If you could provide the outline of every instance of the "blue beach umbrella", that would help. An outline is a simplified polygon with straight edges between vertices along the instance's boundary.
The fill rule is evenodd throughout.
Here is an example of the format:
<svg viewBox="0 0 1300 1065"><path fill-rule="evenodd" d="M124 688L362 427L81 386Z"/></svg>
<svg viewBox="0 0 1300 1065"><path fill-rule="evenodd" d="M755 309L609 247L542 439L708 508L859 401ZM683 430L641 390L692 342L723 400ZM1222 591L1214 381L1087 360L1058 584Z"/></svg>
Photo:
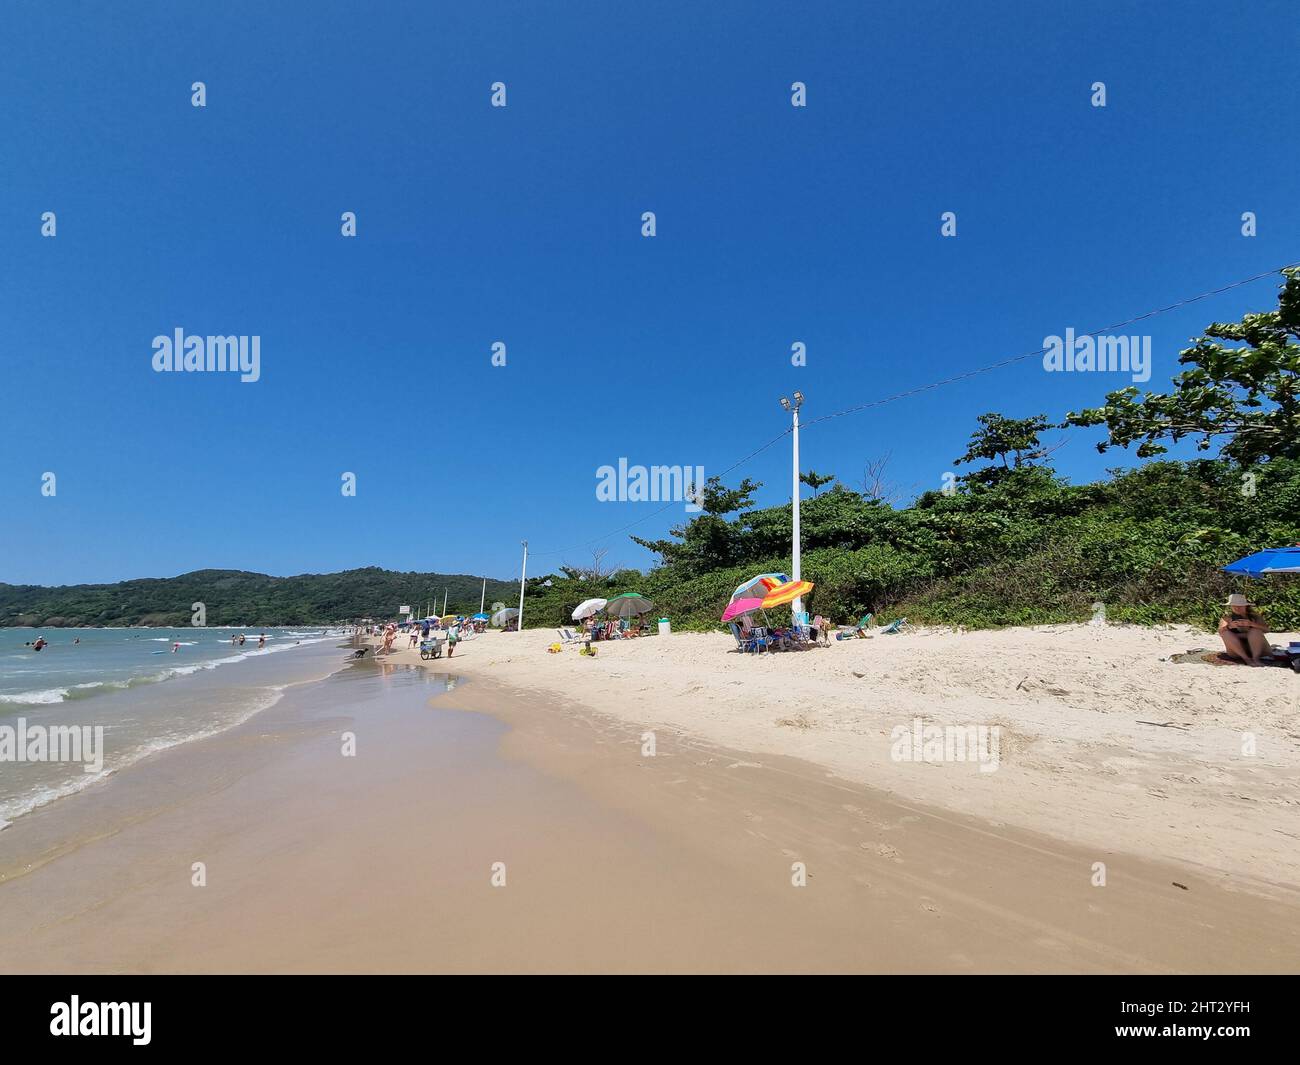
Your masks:
<svg viewBox="0 0 1300 1065"><path fill-rule="evenodd" d="M1300 545L1290 546L1266 550L1254 553L1223 567L1225 572L1253 577L1282 573L1300 573Z"/></svg>
<svg viewBox="0 0 1300 1065"><path fill-rule="evenodd" d="M487 613L481 612L472 616L472 620L479 621L489 621L491 616Z"/></svg>

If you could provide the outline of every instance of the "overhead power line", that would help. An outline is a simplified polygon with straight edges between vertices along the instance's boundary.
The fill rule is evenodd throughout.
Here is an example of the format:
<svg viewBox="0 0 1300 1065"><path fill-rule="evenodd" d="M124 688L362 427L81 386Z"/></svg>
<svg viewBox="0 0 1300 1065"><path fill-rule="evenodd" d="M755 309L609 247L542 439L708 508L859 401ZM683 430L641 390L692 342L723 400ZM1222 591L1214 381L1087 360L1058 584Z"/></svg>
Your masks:
<svg viewBox="0 0 1300 1065"><path fill-rule="evenodd" d="M802 423L801 428L805 430L821 423L885 405L1044 355L1048 348L1040 348L1001 360L888 396L814 418ZM1300 262L1293 262L1154 309L1116 323L1083 333L1075 333L1076 337L1110 334L1134 324L1261 280L1293 267L1300 267ZM539 557L564 554L600 544L681 504L674 500L646 514L636 520L593 539L564 548L529 553ZM764 444L714 475L720 478L736 470L769 449L793 431L787 428Z"/></svg>

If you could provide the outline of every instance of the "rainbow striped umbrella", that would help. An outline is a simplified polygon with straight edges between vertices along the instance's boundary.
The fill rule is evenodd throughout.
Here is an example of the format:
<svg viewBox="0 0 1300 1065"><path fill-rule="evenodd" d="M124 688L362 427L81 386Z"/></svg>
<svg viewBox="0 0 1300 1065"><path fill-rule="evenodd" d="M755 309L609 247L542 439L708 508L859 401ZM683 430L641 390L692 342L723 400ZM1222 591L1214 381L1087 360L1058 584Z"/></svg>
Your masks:
<svg viewBox="0 0 1300 1065"><path fill-rule="evenodd" d="M809 593L814 587L814 583L806 580L791 580L776 587L767 593L762 600L762 607L766 609L787 604L800 597Z"/></svg>

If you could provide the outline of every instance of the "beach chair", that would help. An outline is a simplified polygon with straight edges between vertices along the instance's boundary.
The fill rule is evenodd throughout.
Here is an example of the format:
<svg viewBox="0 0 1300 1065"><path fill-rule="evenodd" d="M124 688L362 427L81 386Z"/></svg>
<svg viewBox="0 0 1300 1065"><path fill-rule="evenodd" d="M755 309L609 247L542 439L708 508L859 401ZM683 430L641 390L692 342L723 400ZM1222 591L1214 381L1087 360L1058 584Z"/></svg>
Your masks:
<svg viewBox="0 0 1300 1065"><path fill-rule="evenodd" d="M880 635L887 635L900 634L902 630L907 624L907 619L904 617L896 620L881 630Z"/></svg>
<svg viewBox="0 0 1300 1065"><path fill-rule="evenodd" d="M556 630L563 644L581 642L586 638L582 635L575 634L567 628L562 628Z"/></svg>
<svg viewBox="0 0 1300 1065"><path fill-rule="evenodd" d="M757 636L752 629L749 638L742 635L740 628L735 622L730 622L729 626L736 640L738 649L743 653L756 653L762 650L767 644L766 638Z"/></svg>
<svg viewBox="0 0 1300 1065"><path fill-rule="evenodd" d="M872 625L874 615L868 611L855 625L839 626L834 637L838 640L850 639L869 636L868 631Z"/></svg>

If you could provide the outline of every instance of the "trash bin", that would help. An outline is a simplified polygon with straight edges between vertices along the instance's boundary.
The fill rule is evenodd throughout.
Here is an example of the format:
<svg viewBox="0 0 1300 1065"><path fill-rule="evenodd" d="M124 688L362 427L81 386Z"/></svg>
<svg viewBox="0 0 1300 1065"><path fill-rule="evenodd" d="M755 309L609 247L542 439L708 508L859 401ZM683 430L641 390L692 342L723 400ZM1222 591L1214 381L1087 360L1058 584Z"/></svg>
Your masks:
<svg viewBox="0 0 1300 1065"><path fill-rule="evenodd" d="M660 618L658 622L658 633L662 636L670 635L671 629L669 619L665 618Z"/></svg>

